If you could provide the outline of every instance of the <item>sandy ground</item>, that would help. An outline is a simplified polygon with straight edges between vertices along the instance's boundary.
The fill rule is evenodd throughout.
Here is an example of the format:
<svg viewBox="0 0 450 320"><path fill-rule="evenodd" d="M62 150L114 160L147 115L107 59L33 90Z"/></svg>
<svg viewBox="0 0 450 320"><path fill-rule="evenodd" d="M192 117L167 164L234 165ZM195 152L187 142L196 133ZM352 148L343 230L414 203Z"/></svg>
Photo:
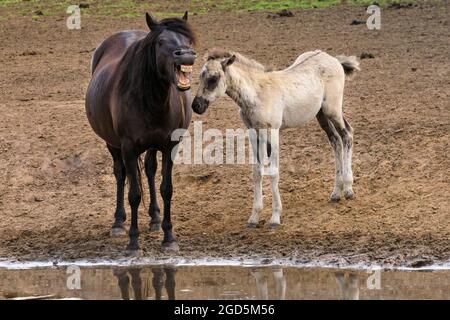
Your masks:
<svg viewBox="0 0 450 320"><path fill-rule="evenodd" d="M301 52L320 48L332 54L359 55L364 52L372 53L375 58L361 60L362 72L347 84L344 105L345 115L355 129L354 167L356 200L333 204L326 202L333 186L334 171L333 157L325 135L315 121L302 128L284 131L282 136L280 189L284 208L281 228L272 232L265 227L249 230L244 225L251 211L252 197L251 167L247 165L178 165L174 172L173 222L181 250L176 256L191 258L216 257L231 259L246 257L282 258L299 263L319 260L331 263L381 263L399 265L425 265L450 259L450 160L449 156L450 138L450 82L448 5L423 5L415 8L382 10L382 30L370 32L365 25L350 26L352 19L366 19L365 7L339 7L327 9L294 10L295 18L266 19L267 12L247 13L213 12L190 17L200 37L199 53L203 54L208 47L219 46L239 51L269 65L282 68L292 63ZM30 17L0 20L0 62L2 73L0 80L0 257L26 260L45 259L115 258L123 256L127 238L113 239L109 237L115 200L115 186L110 156L103 143L90 129L84 113L84 95L90 76L89 69L92 52L100 41L115 31L145 27L144 18L83 18L81 31L67 31L63 14L33 21ZM243 128L234 103L228 99L221 99L202 117L195 116L193 120L204 120L203 129ZM140 207L141 245L145 257L168 257L160 251L161 232L149 233L146 209ZM263 219L269 221L271 204L270 189L266 180ZM202 63L198 58L195 75Z"/></svg>

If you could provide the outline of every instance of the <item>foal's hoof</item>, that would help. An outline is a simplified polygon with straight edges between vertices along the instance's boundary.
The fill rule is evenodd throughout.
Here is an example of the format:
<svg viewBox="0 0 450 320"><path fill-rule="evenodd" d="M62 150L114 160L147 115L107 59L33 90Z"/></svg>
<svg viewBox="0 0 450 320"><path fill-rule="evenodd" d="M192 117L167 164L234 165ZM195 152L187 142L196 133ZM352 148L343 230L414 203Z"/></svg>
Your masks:
<svg viewBox="0 0 450 320"><path fill-rule="evenodd" d="M250 229L254 229L259 228L259 224L258 223L250 222L252 223L248 223L247 222L246 227Z"/></svg>
<svg viewBox="0 0 450 320"><path fill-rule="evenodd" d="M152 232L159 231L161 227L161 223L159 222L150 222L149 227L149 231Z"/></svg>
<svg viewBox="0 0 450 320"><path fill-rule="evenodd" d="M171 241L173 242L163 242L161 246L161 250L164 252L177 252L179 251L179 247L177 242L175 241Z"/></svg>
<svg viewBox="0 0 450 320"><path fill-rule="evenodd" d="M269 229L276 229L280 227L280 223L269 223L268 226Z"/></svg>
<svg viewBox="0 0 450 320"><path fill-rule="evenodd" d="M139 249L133 249L127 248L125 252L125 255L130 258L134 258L141 257L142 255L142 250L138 248Z"/></svg>
<svg viewBox="0 0 450 320"><path fill-rule="evenodd" d="M113 237L121 237L126 236L127 233L124 227L113 227L110 231L110 236Z"/></svg>
<svg viewBox="0 0 450 320"><path fill-rule="evenodd" d="M338 203L340 200L340 196L338 195L331 195L329 199L329 202L332 203Z"/></svg>
<svg viewBox="0 0 450 320"><path fill-rule="evenodd" d="M344 195L345 199L350 200L352 200L356 198L356 196L353 191L349 190L350 191L344 191Z"/></svg>

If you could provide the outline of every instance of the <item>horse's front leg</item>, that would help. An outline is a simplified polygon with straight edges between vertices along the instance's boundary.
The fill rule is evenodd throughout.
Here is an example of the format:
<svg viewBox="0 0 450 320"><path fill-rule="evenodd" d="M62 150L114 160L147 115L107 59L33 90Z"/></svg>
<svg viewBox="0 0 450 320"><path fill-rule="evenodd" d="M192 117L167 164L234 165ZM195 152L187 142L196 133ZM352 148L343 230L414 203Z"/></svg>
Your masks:
<svg viewBox="0 0 450 320"><path fill-rule="evenodd" d="M172 233L171 212L171 201L173 193L172 176L173 161L171 155L172 153L170 149L163 152L162 161L162 181L160 187L161 196L162 196L164 204L164 215L162 223L162 228L164 233L164 237L162 243L162 250L167 251L178 251L179 249L178 245L175 238Z"/></svg>
<svg viewBox="0 0 450 320"><path fill-rule="evenodd" d="M264 167L263 161L259 155L261 154L259 151L261 148L259 141L258 133L254 130L250 129L250 140L252 147L254 160L253 169L254 195L252 213L247 223L247 228L257 228L259 224L260 213L263 209L262 181L262 178Z"/></svg>
<svg viewBox="0 0 450 320"><path fill-rule="evenodd" d="M271 129L270 136L270 143L271 147L269 159L269 169L268 174L270 178L271 189L273 198L272 203L272 216L269 222L269 228L277 228L280 224L280 220L282 205L279 190L279 129Z"/></svg>
<svg viewBox="0 0 450 320"><path fill-rule="evenodd" d="M139 236L138 223L138 208L140 204L141 200L141 191L140 184L138 176L138 160L139 154L136 153L133 147L130 143L125 143L122 147L122 152L124 163L126 168L127 176L129 183L129 189L128 198L131 209L131 223L130 227L129 232L130 241L127 247L127 255L137 255L139 251L139 244L138 240Z"/></svg>
<svg viewBox="0 0 450 320"><path fill-rule="evenodd" d="M158 231L160 227L161 222L160 217L160 209L157 202L155 182L155 175L157 168L157 150L153 149L149 149L146 154L145 159L145 170L148 180L149 187L150 191L150 200L149 215L151 219L149 227L150 227L150 231Z"/></svg>

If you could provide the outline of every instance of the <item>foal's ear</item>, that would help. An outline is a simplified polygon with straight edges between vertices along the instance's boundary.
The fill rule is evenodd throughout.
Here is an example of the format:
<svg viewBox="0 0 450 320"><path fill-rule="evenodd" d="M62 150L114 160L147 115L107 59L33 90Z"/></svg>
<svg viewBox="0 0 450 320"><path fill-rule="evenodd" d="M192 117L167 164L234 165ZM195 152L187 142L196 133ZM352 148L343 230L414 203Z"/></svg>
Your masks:
<svg viewBox="0 0 450 320"><path fill-rule="evenodd" d="M158 22L151 14L147 13L146 14L146 21L148 26L150 30L153 30L158 24Z"/></svg>
<svg viewBox="0 0 450 320"><path fill-rule="evenodd" d="M185 12L182 18L185 22L186 21L188 20L188 11L185 11Z"/></svg>
<svg viewBox="0 0 450 320"><path fill-rule="evenodd" d="M222 66L222 67L224 70L229 66L234 63L234 62L236 58L235 54L230 57L225 59L221 62Z"/></svg>

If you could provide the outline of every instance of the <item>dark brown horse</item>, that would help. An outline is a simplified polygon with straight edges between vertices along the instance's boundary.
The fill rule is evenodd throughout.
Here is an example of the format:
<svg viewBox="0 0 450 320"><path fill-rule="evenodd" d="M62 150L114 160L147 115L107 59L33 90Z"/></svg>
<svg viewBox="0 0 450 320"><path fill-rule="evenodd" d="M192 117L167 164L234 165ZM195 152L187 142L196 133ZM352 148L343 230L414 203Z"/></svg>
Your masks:
<svg viewBox="0 0 450 320"><path fill-rule="evenodd" d="M158 231L161 223L155 188L155 175L157 167L156 155L158 151L162 152L162 181L160 189L164 204L164 214L162 225L164 235L162 249L177 250L178 246L172 232L171 216L172 176L173 159L171 157L171 150L176 147L179 141L172 141L171 135L174 130L188 127L191 117L190 76L196 55L193 49L195 42L195 35L187 23L187 11L183 18L169 18L158 21L146 13L147 24L151 33L136 30L119 32L106 39L95 51L92 62L92 78L86 94L86 110L89 121L93 129L105 142L114 162L114 172L117 182L117 203L111 235L125 235L124 223L126 216L124 206L124 187L126 177L129 183L129 192L128 196L131 212L130 241L127 247L128 254L135 254L139 248L138 237L138 209L141 199L140 173L138 163L139 156L146 151L145 169L150 189L150 199L149 214L151 218L150 229Z"/></svg>

